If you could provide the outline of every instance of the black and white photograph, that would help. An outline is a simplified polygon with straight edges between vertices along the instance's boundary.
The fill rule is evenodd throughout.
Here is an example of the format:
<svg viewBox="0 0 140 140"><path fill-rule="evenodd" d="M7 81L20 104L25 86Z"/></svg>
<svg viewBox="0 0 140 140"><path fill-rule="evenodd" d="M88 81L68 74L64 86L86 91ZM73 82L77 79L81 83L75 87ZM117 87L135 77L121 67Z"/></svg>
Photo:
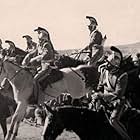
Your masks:
<svg viewBox="0 0 140 140"><path fill-rule="evenodd" d="M140 0L45 0L0 0L0 94L0 140L140 140L140 13Z"/></svg>

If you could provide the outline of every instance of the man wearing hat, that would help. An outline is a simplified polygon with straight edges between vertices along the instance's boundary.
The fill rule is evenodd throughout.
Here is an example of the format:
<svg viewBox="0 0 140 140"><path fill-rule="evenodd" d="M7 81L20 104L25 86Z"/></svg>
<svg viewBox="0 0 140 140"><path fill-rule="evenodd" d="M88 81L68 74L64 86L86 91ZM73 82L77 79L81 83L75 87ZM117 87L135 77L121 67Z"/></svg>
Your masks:
<svg viewBox="0 0 140 140"><path fill-rule="evenodd" d="M130 140L130 137L128 136L126 128L124 126L119 120L125 108L124 109L125 99L125 94L128 81L128 77L127 73L122 71L121 68L122 61L123 57L121 51L117 48L113 46L111 48L112 53L108 56L106 66L105 64L104 69L102 68L100 77L100 81L98 85L97 92L92 95L93 101L93 102L102 99L107 103L112 103L113 107L113 111L111 112L110 119L110 123L111 125L124 139L129 140Z"/></svg>
<svg viewBox="0 0 140 140"><path fill-rule="evenodd" d="M45 29L41 27L39 27L33 31L37 31L38 35L39 45L41 50L40 51L48 50L46 51L48 51L47 56L48 54L48 61L50 59L54 59L55 53L55 51L52 43L50 37L49 32Z"/></svg>
<svg viewBox="0 0 140 140"><path fill-rule="evenodd" d="M9 40L5 40L5 44L6 42L9 46L7 49L5 57L5 59L7 59L11 61L16 62L16 58L15 49L16 47L14 42Z"/></svg>
<svg viewBox="0 0 140 140"><path fill-rule="evenodd" d="M96 65L96 62L102 57L103 53L103 46L102 42L103 40L101 32L97 30L97 28L98 24L96 19L94 17L86 16L87 19L89 19L90 23L88 26L88 28L90 32L90 41L88 45L84 50L89 50L89 52L90 64L95 65Z"/></svg>
<svg viewBox="0 0 140 140"><path fill-rule="evenodd" d="M37 47L37 43L35 43L32 39L32 37L28 35L24 35L23 38L25 38L27 43L27 46L26 51L29 52L30 52L36 49Z"/></svg>
<svg viewBox="0 0 140 140"><path fill-rule="evenodd" d="M25 58L22 63L24 65L29 65L29 64L34 62L37 61L42 61L42 59L49 63L51 62L49 61L53 61L55 53L55 51L51 42L49 34L47 30L41 27L38 27L38 28L33 31L36 31L38 33L38 37L39 43L36 49L29 53ZM45 54L45 58L44 60L44 56Z"/></svg>
<svg viewBox="0 0 140 140"><path fill-rule="evenodd" d="M56 51L54 49L52 43L50 39L50 36L47 30L41 27L39 27L33 31L36 31L38 33L38 37L39 43L37 50L37 56L34 57L30 59L30 63L33 63L35 61L40 61L41 63L41 68L35 76L34 78L35 80L36 87L37 89L35 90L38 90L40 86L39 83L43 78L44 77L48 75L51 70L51 66L50 68L51 63L53 63Z"/></svg>

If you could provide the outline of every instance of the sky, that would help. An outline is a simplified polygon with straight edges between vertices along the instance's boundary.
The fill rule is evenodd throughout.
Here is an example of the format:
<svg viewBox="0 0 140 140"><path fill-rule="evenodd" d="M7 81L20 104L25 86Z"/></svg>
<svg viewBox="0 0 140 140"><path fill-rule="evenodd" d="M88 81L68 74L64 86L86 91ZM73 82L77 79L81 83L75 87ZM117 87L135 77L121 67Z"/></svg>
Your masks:
<svg viewBox="0 0 140 140"><path fill-rule="evenodd" d="M32 36L34 41L37 42L37 33L32 31L39 26L46 28L49 32L55 49L71 49L84 48L88 44L89 40L89 32L87 26L89 23L88 19L85 18L87 15L95 17L97 20L99 25L98 28L102 33L103 35L107 34L107 40L105 45L115 45L135 43L140 41L140 0L0 0L0 38L2 39L4 48L7 45L3 42L7 39L13 41L17 47L24 49L26 48L26 43L22 36L27 34Z"/></svg>

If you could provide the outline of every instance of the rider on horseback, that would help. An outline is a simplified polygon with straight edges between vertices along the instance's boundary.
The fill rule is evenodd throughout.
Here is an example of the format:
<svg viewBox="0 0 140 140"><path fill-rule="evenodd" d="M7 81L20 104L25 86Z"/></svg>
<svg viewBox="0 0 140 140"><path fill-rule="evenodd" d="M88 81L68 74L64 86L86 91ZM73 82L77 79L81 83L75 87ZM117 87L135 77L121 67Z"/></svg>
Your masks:
<svg viewBox="0 0 140 140"><path fill-rule="evenodd" d="M50 39L50 36L47 30L41 27L39 27L33 31L37 31L39 35L38 37L39 41L39 43L36 49L32 51L28 54L27 54L22 63L22 65L27 65L27 66L34 63L35 62L39 62L43 59L45 58L45 60L49 60L47 61L53 60L56 53L56 52L53 47L52 43Z"/></svg>
<svg viewBox="0 0 140 140"><path fill-rule="evenodd" d="M27 45L26 51L29 52L35 50L37 46L37 42L36 44L32 39L32 37L28 35L25 35L22 37L26 39Z"/></svg>
<svg viewBox="0 0 140 140"><path fill-rule="evenodd" d="M93 95L93 101L97 100L98 99L102 99L109 104L113 102L113 110L111 113L110 119L110 123L121 136L125 139L130 140L130 138L127 133L126 129L123 125L119 120L124 110L125 98L124 96L126 89L128 81L128 76L126 72L122 72L120 66L121 68L122 59L123 57L121 51L115 47L111 46L112 54L108 56L107 61L107 65L104 65L104 69L103 66L100 71L101 72L100 81L97 90L98 92L94 94Z"/></svg>
<svg viewBox="0 0 140 140"><path fill-rule="evenodd" d="M46 70L49 70L50 67L49 67L54 60L55 55L55 51L51 42L49 34L47 30L43 28L39 27L33 31L37 31L39 35L38 37L39 41L39 46L37 47L40 47L39 54L37 57L31 59L31 62L37 59L41 59L41 71L39 71L38 75L37 75L34 77L38 79L38 77L41 77L39 76L43 74L40 74Z"/></svg>
<svg viewBox="0 0 140 140"><path fill-rule="evenodd" d="M90 24L88 26L90 33L90 41L88 46L85 46L87 47L83 50L89 50L89 52L90 64L95 65L96 65L95 63L102 57L103 53L103 47L102 42L103 40L101 32L97 30L97 28L98 24L96 19L94 17L86 16L86 18L90 20Z"/></svg>
<svg viewBox="0 0 140 140"><path fill-rule="evenodd" d="M38 56L35 57L30 60L30 64L31 63L36 60L40 60L41 62L41 68L35 76L34 78L37 86L39 86L39 82L45 78L43 77L45 77L50 73L51 69L51 63L53 63L56 51L54 49L50 39L50 36L47 30L43 28L39 27L33 31L37 31L39 36L38 37L39 41L38 52Z"/></svg>

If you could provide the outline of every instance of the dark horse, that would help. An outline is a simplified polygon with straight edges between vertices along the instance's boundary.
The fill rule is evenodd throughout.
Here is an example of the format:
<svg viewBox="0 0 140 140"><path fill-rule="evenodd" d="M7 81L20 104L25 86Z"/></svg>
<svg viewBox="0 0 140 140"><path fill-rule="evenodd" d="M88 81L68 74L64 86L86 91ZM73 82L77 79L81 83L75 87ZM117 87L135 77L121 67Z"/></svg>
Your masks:
<svg viewBox="0 0 140 140"><path fill-rule="evenodd" d="M6 119L11 116L14 112L16 108L16 104L14 100L11 98L7 96L5 96L0 93L0 124L3 131L4 137L6 136L7 132L7 124Z"/></svg>
<svg viewBox="0 0 140 140"><path fill-rule="evenodd" d="M122 64L122 70L128 73L128 84L126 92L126 97L129 101L132 106L133 107L139 109L140 109L140 80L139 76L140 72L140 67L134 65L134 63L133 63L131 55L130 56L124 57L124 60Z"/></svg>
<svg viewBox="0 0 140 140"><path fill-rule="evenodd" d="M98 112L90 110L86 108L67 106L63 106L53 110L47 107L47 110L49 110L48 116L46 118L43 134L44 135L43 140L55 140L63 131L65 129L69 131L73 131L79 136L81 140L94 140L92 139L99 140L123 140L123 138L115 131L111 125L110 125L105 113L102 109ZM139 132L140 128L140 114L135 110L129 110L127 111L126 111L121 119L126 126L129 134L132 139L135 140L139 140L140 138Z"/></svg>

